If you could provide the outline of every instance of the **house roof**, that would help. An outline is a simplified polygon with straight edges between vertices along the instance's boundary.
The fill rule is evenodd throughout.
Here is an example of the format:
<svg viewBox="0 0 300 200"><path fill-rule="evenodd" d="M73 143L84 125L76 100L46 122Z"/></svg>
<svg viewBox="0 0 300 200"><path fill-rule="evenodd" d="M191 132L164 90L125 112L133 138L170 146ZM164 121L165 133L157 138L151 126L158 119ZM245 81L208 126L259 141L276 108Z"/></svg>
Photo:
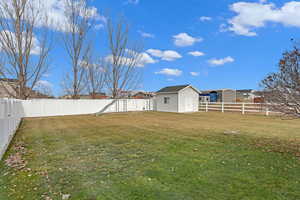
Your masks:
<svg viewBox="0 0 300 200"><path fill-rule="evenodd" d="M233 89L217 89L215 90L205 90L201 91L203 94L208 93L214 92L218 92L231 91L237 91Z"/></svg>
<svg viewBox="0 0 300 200"><path fill-rule="evenodd" d="M16 82L19 80L15 79L3 78L0 78L0 81L7 82Z"/></svg>
<svg viewBox="0 0 300 200"><path fill-rule="evenodd" d="M254 91L251 89L240 89L242 90L237 90L237 92L244 93L250 93Z"/></svg>
<svg viewBox="0 0 300 200"><path fill-rule="evenodd" d="M178 85L176 86L170 86L163 88L156 92L157 93L177 93L181 90L187 87L190 87L199 93L199 91L195 88L190 85Z"/></svg>
<svg viewBox="0 0 300 200"><path fill-rule="evenodd" d="M136 93L132 96L145 95L151 95L152 96L156 94L152 92L145 92L141 91Z"/></svg>

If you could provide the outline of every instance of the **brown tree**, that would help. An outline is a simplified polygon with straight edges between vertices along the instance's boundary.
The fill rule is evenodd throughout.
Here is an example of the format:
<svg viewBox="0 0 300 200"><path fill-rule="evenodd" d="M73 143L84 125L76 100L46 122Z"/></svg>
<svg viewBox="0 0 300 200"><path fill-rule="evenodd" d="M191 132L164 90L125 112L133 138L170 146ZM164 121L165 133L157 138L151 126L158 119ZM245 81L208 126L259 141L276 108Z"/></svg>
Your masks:
<svg viewBox="0 0 300 200"><path fill-rule="evenodd" d="M85 70L85 81L86 91L88 92L92 99L95 99L97 95L97 94L101 93L105 86L106 76L106 64L104 60L105 59L100 59L98 62L94 63L84 63L83 66Z"/></svg>
<svg viewBox="0 0 300 200"><path fill-rule="evenodd" d="M142 55L142 49L141 45L137 42L131 43L129 40L129 26L124 19L120 19L115 25L111 19L109 19L107 23L107 31L110 55L106 59L107 64L106 67L106 85L108 89L112 95L112 98L118 98L122 97L122 91L126 91L136 89L136 88L140 82L141 76L141 72L138 67L141 61Z"/></svg>
<svg viewBox="0 0 300 200"><path fill-rule="evenodd" d="M30 98L34 94L32 91L35 86L42 76L48 69L48 57L51 44L49 35L46 28L41 28L41 24L46 26L47 22L47 16L43 13L41 13L41 9L42 5L40 1L20 0L13 0L9 1L0 1L0 52L1 56L0 71L0 78L3 80L13 80L14 84L7 84L2 80L3 85L2 86L11 97L22 99Z"/></svg>
<svg viewBox="0 0 300 200"><path fill-rule="evenodd" d="M91 11L88 7L86 0L80 0L76 1L72 0L64 0L65 4L65 16L67 20L64 25L63 42L68 56L70 60L71 68L71 72L67 73L64 79L62 84L64 91L67 95L70 95L73 99L77 99L84 90L86 86L84 80L85 76L85 72L84 63L91 63L90 58L91 53L92 55L92 48L90 39L88 34L93 24L93 17Z"/></svg>
<svg viewBox="0 0 300 200"><path fill-rule="evenodd" d="M296 46L290 51L288 51L283 54L283 58L279 62L279 72L269 74L261 83L264 89L264 96L266 101L271 109L289 116L300 117L300 49Z"/></svg>

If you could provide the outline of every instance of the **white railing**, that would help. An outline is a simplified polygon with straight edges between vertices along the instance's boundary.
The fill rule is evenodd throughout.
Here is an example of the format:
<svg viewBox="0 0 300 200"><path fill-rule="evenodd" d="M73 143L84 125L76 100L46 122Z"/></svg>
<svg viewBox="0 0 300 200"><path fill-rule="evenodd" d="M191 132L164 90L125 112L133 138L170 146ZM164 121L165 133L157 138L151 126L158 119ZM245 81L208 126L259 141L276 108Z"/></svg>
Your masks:
<svg viewBox="0 0 300 200"><path fill-rule="evenodd" d="M267 105L269 104L255 103L229 103L219 102L215 103L211 102L200 102L199 106L199 110L202 111L207 112L212 111L231 112L239 112L243 114L253 113L264 114L267 116L268 116L271 114L278 114L280 113L276 112L270 110L270 106Z"/></svg>
<svg viewBox="0 0 300 200"><path fill-rule="evenodd" d="M90 100L54 100L49 99L24 100L4 99L0 99L0 161L3 156L20 123L22 118L27 117L47 117L54 116L75 115L79 115L101 113L125 112L136 111L149 111L153 110L153 100L149 99L124 99Z"/></svg>
<svg viewBox="0 0 300 200"><path fill-rule="evenodd" d="M4 154L18 127L20 122L21 122L21 119L24 115L22 107L22 102L18 100L0 99L0 161Z"/></svg>

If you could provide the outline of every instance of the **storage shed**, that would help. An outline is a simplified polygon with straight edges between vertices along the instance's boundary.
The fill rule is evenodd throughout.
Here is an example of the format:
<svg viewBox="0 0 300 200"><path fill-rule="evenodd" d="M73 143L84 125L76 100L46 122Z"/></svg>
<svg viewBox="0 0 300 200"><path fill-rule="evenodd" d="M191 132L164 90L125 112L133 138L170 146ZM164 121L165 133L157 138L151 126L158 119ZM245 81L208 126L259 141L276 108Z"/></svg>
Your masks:
<svg viewBox="0 0 300 200"><path fill-rule="evenodd" d="M156 111L169 112L181 112L179 113L188 112L197 112L199 109L199 96L200 92L197 89L190 85L181 85L177 86L171 86L163 88L156 93L155 101Z"/></svg>
<svg viewBox="0 0 300 200"><path fill-rule="evenodd" d="M213 90L201 91L200 100L202 102L226 102L231 103L236 102L236 90L228 89L222 89L218 90ZM206 96L209 96L209 98L206 98Z"/></svg>

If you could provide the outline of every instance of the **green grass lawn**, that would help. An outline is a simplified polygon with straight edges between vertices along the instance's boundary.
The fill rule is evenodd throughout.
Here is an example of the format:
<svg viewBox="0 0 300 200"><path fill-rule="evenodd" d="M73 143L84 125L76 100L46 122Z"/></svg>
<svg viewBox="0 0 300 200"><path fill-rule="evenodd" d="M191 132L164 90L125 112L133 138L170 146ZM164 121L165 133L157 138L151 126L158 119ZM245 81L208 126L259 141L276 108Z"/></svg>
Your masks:
<svg viewBox="0 0 300 200"><path fill-rule="evenodd" d="M98 117L92 116L76 116L28 119L24 120L9 150L4 159L0 164L0 200L12 200L25 199L29 200L48 199L62 199L63 195L70 195L69 199L88 200L184 200L214 199L218 200L265 199L275 200L288 199L295 200L300 198L300 120L284 120L280 118L226 113L208 113L180 114L147 112L149 113L140 113L106 114ZM16 154L21 155L26 166L21 169L11 168L3 161Z"/></svg>

